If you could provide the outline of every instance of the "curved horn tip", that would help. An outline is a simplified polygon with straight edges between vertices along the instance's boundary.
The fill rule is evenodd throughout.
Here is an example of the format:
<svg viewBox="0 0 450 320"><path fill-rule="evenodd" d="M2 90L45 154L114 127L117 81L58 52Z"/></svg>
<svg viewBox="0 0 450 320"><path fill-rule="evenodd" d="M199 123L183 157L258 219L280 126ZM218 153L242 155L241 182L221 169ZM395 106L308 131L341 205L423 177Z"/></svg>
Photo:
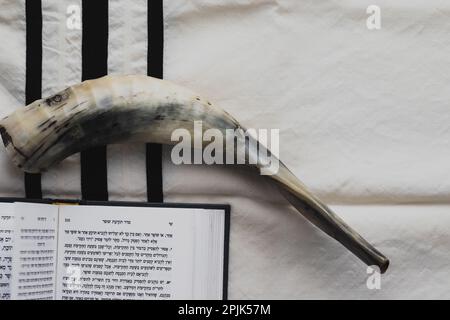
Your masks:
<svg viewBox="0 0 450 320"><path fill-rule="evenodd" d="M382 274L384 274L387 270L389 266L390 262L389 259L385 259L384 261L379 264L380 272Z"/></svg>

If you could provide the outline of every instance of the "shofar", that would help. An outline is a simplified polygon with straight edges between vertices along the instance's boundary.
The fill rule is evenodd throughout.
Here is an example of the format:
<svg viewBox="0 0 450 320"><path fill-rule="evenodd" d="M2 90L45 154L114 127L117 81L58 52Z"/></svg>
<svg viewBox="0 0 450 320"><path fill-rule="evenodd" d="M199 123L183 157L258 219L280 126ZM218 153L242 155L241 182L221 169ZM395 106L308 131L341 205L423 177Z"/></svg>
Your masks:
<svg viewBox="0 0 450 320"><path fill-rule="evenodd" d="M202 130L214 128L224 133L228 129L242 129L238 122L226 112L189 90L166 81L139 75L108 76L94 80L86 81L68 88L48 98L35 101L24 108L18 110L0 121L0 132L7 151L15 164L24 171L34 173L43 171L73 154L95 146L129 141L174 144L170 136L175 129L183 128L192 133L195 121L202 121ZM268 175L291 204L312 223L342 244L368 265L377 265L383 273L388 267L390 261L352 229L315 196L280 162L278 172L273 175ZM245 151L248 159L258 159L254 167L262 171L268 159L260 159L261 153L255 155L255 150L246 143ZM253 139L247 136L241 139ZM268 150L267 155L273 157Z"/></svg>

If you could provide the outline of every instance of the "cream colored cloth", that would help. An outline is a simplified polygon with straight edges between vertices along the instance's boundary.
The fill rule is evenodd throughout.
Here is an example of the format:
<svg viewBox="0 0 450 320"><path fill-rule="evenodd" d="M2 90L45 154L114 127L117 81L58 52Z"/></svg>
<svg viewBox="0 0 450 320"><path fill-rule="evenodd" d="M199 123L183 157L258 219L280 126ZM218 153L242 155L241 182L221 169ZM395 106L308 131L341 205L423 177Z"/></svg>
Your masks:
<svg viewBox="0 0 450 320"><path fill-rule="evenodd" d="M377 1L381 15L381 30L369 30L366 25L368 7L373 1L255 0L172 0L164 2L165 36L164 77L196 90L230 112L247 127L280 129L280 157L303 182L333 207L344 219L391 259L391 267L382 278L380 290L368 290L366 267L345 249L305 221L262 179L240 169L199 166L174 166L169 159L170 148L164 150L164 193L167 201L228 203L232 204L230 267L230 298L450 298L450 209L448 205L450 186L449 110L450 40L449 4L443 1ZM68 5L82 5L80 0L63 1L43 0L43 95L50 94L81 80L81 30L67 28ZM147 26L146 21L146 1L110 0L109 73L146 73ZM3 0L0 16L0 37L9 47L0 51L0 115L23 105L25 82L25 32L24 1ZM108 146L108 181L111 200L146 200L144 145ZM44 196L80 198L79 156L75 155L43 176ZM23 196L23 174L12 167L4 152L0 152L0 196Z"/></svg>

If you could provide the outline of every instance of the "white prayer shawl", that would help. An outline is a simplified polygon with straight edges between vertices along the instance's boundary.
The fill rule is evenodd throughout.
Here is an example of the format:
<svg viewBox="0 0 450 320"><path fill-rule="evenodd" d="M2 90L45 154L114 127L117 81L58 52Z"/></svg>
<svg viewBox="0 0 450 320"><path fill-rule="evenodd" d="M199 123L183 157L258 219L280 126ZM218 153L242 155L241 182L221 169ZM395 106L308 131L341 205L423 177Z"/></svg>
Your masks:
<svg viewBox="0 0 450 320"><path fill-rule="evenodd" d="M163 192L165 201L230 203L232 207L230 257L229 298L331 298L335 299L450 298L450 205L450 148L449 111L450 37L449 4L439 1L377 1L378 12L371 1L219 0L164 0L164 77L201 93L232 114L246 127L280 129L280 157L304 183L392 261L388 272L381 277L381 289L374 288L374 279L360 260L298 215L277 192L262 179L245 170L222 166L175 166L170 160L170 147L163 148ZM82 32L76 21L82 0L42 0L42 95L46 96L82 80ZM147 73L147 0L109 0L108 73ZM0 37L4 45L0 53L0 115L5 115L25 104L26 50L25 1L3 0L0 12ZM110 200L147 201L145 146L140 145L107 146L108 191ZM80 157L76 154L42 176L43 197L81 198ZM23 174L11 164L4 151L0 151L0 196L24 196Z"/></svg>

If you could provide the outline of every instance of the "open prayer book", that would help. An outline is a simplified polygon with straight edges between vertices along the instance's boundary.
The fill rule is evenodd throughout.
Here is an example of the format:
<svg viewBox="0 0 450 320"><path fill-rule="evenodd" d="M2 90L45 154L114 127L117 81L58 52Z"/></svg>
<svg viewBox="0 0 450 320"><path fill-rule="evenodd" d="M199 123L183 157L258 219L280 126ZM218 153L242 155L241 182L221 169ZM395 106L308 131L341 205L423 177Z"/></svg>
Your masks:
<svg viewBox="0 0 450 320"><path fill-rule="evenodd" d="M226 299L229 231L229 206L219 205L146 204L113 202L88 202L58 203L53 201L27 202L5 200L0 205L0 299L61 299L65 300L80 299Z"/></svg>

